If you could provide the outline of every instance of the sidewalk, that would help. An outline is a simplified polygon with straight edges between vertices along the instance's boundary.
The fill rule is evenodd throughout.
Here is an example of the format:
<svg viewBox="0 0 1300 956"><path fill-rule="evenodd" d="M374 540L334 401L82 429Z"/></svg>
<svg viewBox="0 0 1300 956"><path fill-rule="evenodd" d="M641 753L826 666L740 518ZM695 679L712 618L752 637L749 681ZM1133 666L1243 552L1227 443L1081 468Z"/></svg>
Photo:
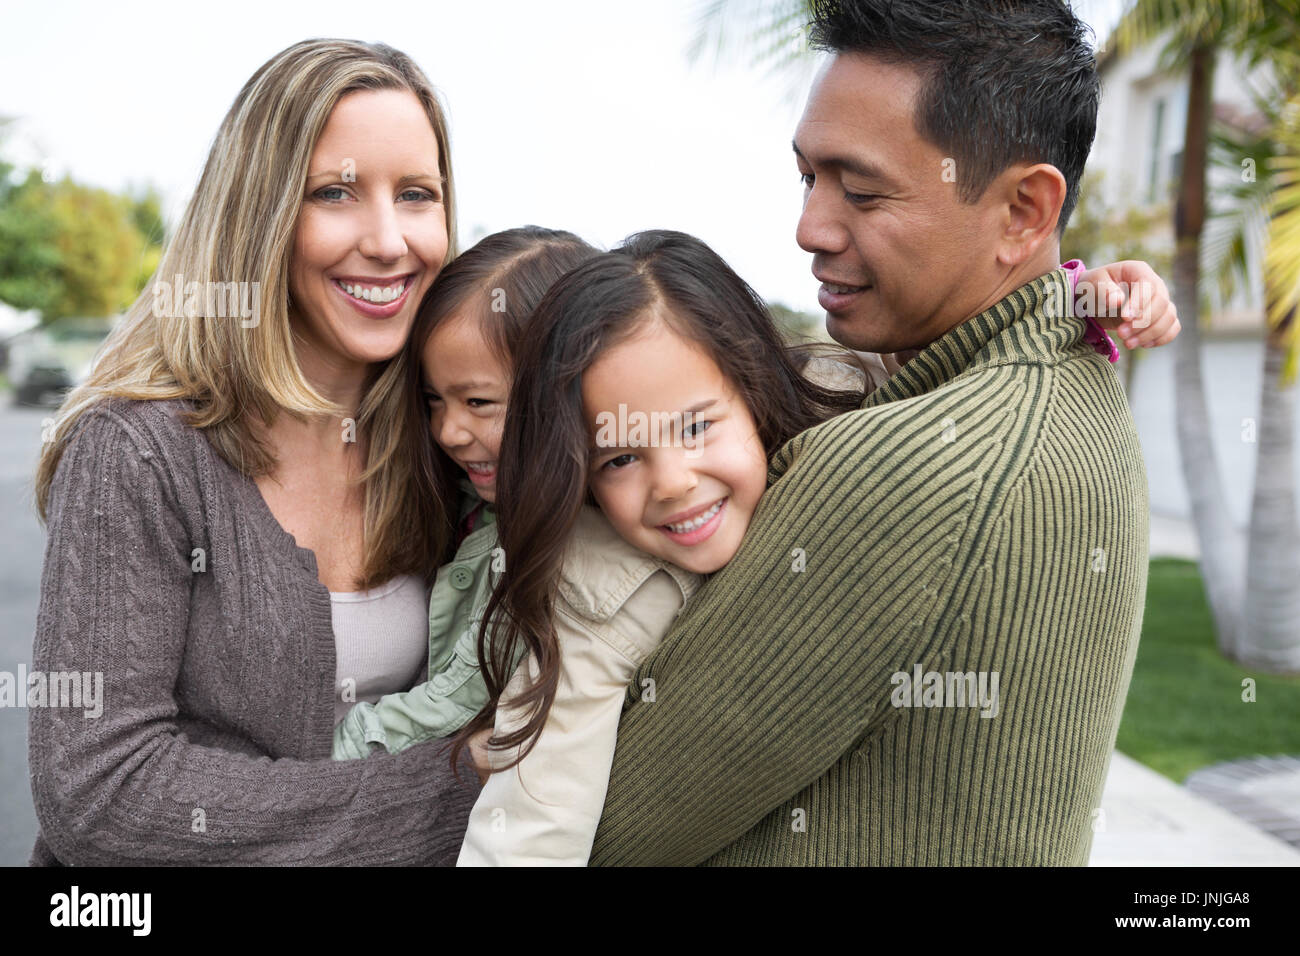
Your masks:
<svg viewBox="0 0 1300 956"><path fill-rule="evenodd" d="M1199 559L1199 549L1194 528L1190 520L1182 517L1150 513L1150 557L1171 557L1195 560Z"/></svg>
<svg viewBox="0 0 1300 956"><path fill-rule="evenodd" d="M1113 755L1103 793L1089 866L1300 866L1300 851L1257 828L1117 751Z"/></svg>

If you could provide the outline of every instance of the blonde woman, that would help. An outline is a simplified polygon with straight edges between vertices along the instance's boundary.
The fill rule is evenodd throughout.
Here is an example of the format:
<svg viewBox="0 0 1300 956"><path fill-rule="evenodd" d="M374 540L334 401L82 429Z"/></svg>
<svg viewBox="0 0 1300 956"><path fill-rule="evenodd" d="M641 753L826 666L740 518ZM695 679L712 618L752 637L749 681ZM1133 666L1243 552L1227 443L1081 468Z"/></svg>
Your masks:
<svg viewBox="0 0 1300 956"><path fill-rule="evenodd" d="M247 82L221 126L197 188L152 283L110 338L90 380L68 397L39 464L36 499L48 531L33 669L102 682L102 713L65 706L32 707L28 734L33 793L40 828L33 864L452 863L479 785L473 772L453 773L445 754L431 744L364 762L330 762L333 727L353 702L408 688L421 677L427 651L427 587L450 535L446 504L417 493L409 414L402 351L421 297L456 250L453 187L445 118L427 78L406 56L384 45L311 39L276 54Z"/></svg>

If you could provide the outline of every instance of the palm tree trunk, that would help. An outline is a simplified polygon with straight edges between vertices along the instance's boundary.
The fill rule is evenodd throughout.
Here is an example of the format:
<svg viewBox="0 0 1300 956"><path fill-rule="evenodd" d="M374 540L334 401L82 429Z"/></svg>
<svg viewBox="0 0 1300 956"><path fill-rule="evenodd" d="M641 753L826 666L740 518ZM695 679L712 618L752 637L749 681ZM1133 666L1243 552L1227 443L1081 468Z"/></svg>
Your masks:
<svg viewBox="0 0 1300 956"><path fill-rule="evenodd" d="M1175 344L1175 384L1176 424L1181 467L1189 493L1192 519L1199 543L1201 573L1215 625L1219 648L1225 655L1236 657L1241 643L1245 560L1243 537L1232 525L1212 441L1200 357L1199 295L1200 241L1206 210L1206 163L1215 49L1211 46L1198 46L1191 51L1189 85L1182 172L1174 213L1175 251L1173 262L1174 301L1182 321L1182 332Z"/></svg>
<svg viewBox="0 0 1300 956"><path fill-rule="evenodd" d="M1294 465L1295 383L1282 384L1282 369L1286 356L1285 335L1290 323L1296 320L1294 310L1287 321L1269 331L1266 342L1258 428L1258 456L1249 532L1244 633L1239 660L1271 672L1300 673L1300 526L1298 522Z"/></svg>

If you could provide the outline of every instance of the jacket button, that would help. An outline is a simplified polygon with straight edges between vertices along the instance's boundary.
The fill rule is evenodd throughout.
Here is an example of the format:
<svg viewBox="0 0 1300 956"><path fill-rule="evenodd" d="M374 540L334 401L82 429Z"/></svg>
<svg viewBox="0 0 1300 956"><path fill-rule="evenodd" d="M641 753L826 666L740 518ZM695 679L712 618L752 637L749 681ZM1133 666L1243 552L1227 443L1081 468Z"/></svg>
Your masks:
<svg viewBox="0 0 1300 956"><path fill-rule="evenodd" d="M450 580L453 587L458 590L467 590L473 583L473 573L469 568L463 565L459 565L452 568L450 575Z"/></svg>

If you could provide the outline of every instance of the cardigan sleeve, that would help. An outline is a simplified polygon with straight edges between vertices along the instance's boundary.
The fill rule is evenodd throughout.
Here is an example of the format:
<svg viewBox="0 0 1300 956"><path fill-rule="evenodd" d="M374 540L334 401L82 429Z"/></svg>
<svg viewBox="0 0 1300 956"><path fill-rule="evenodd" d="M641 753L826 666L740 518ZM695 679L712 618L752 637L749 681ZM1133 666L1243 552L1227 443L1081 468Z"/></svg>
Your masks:
<svg viewBox="0 0 1300 956"><path fill-rule="evenodd" d="M942 611L968 508L945 506L928 518L904 498L919 482L881 482L876 471L888 465L891 414L848 412L794 438L775 457L772 471L780 476L764 495L737 555L703 587L634 678L623 717L606 802L591 856L591 865L687 865L702 862L733 842L891 719L891 674L907 667ZM950 476L936 475L953 502L965 504L970 468ZM656 689L654 702L634 698L647 679Z"/></svg>
<svg viewBox="0 0 1300 956"><path fill-rule="evenodd" d="M161 449L125 418L97 409L86 414L62 456L52 490L33 664L38 671L95 674L102 680L101 712L54 706L29 708L29 755L34 806L44 840L63 864L89 866L156 864L350 864L451 862L478 784L467 759L457 780L444 752L429 744L395 756L343 763L322 759L271 759L230 729L207 726L180 715L175 694L190 623L190 537L168 469L159 463Z"/></svg>

